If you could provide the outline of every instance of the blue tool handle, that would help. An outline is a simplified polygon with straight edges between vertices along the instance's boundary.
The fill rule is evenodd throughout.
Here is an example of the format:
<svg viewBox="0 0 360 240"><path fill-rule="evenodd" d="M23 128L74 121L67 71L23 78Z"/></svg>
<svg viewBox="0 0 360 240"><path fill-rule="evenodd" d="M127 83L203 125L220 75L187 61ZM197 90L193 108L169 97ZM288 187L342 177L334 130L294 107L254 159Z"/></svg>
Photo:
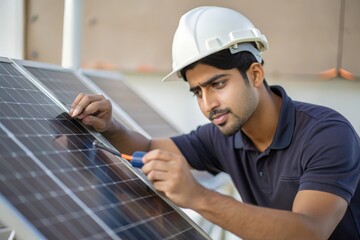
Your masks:
<svg viewBox="0 0 360 240"><path fill-rule="evenodd" d="M132 157L131 162L130 160L132 166L138 168L142 168L143 165L142 158L146 153L146 152L139 151L135 151L132 155Z"/></svg>

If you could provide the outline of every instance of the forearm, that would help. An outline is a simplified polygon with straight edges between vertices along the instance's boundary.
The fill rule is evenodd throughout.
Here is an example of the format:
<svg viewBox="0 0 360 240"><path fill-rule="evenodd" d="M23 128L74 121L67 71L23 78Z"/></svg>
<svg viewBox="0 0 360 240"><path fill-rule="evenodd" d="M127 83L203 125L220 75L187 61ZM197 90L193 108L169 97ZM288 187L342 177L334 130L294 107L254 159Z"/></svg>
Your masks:
<svg viewBox="0 0 360 240"><path fill-rule="evenodd" d="M114 120L108 130L102 132L103 136L116 148L122 153L131 154L135 151L141 151L148 152L152 150L159 149L165 150L173 153L182 154L177 147L171 139L167 138L149 139L137 132L128 129L121 124Z"/></svg>
<svg viewBox="0 0 360 240"><path fill-rule="evenodd" d="M128 129L124 126L119 123L114 119L110 128L102 133L103 136L116 148L121 152L127 154L131 154L135 151L148 151L150 144L151 140L139 133Z"/></svg>
<svg viewBox="0 0 360 240"><path fill-rule="evenodd" d="M317 233L316 224L310 224L313 222L307 216L289 211L276 210L254 206L242 203L232 198L204 188L200 200L193 201L197 203L192 208L207 219L216 224L245 239L317 239L316 235Z"/></svg>

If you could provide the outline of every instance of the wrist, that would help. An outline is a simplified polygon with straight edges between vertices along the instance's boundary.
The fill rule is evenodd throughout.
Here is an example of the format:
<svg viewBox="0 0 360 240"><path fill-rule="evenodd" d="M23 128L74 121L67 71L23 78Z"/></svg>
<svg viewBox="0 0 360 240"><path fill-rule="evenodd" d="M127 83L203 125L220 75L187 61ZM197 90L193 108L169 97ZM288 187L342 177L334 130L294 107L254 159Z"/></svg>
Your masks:
<svg viewBox="0 0 360 240"><path fill-rule="evenodd" d="M109 139L113 138L113 136L117 135L117 133L120 128L119 129L119 124L117 124L117 122L113 119L112 119L109 124L107 128L104 129L104 131L102 131L102 135L106 138Z"/></svg>
<svg viewBox="0 0 360 240"><path fill-rule="evenodd" d="M194 196L195 196L191 201L191 207L189 207L195 211L200 212L204 211L208 208L210 200L213 196L213 194L217 194L215 192L211 190L206 188L199 184L199 188L194 192L196 192Z"/></svg>

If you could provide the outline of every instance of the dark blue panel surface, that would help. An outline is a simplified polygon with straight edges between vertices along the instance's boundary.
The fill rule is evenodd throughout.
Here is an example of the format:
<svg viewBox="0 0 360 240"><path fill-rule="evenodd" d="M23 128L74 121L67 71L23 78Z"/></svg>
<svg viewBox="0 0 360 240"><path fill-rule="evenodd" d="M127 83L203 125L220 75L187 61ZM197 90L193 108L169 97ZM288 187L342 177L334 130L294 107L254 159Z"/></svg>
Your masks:
<svg viewBox="0 0 360 240"><path fill-rule="evenodd" d="M26 219L48 239L204 239L205 235L192 225L158 195L128 167L128 163L102 150L96 150L91 146L95 138L91 133L75 120L70 118L65 112L17 70L11 63L0 62L0 166L0 185L1 195L7 199Z"/></svg>

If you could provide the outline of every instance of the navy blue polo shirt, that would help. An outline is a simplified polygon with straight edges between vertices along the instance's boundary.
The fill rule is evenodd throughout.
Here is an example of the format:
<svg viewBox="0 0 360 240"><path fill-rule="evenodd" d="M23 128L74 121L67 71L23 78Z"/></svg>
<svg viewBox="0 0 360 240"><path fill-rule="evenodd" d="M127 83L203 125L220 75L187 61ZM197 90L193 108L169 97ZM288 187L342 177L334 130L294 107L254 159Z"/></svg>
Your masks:
<svg viewBox="0 0 360 240"><path fill-rule="evenodd" d="M244 202L260 206L278 209L291 210L295 196L299 190L315 190L327 192L337 195L345 199L349 204L346 214L329 239L360 239L360 140L350 123L341 115L332 109L307 103L292 101L282 87L272 85L271 90L282 98L280 117L273 141L269 147L263 152L259 152L245 134L240 131L231 137L224 136L216 126L210 123L199 127L188 134L177 136L172 139L192 167L199 170L206 170L212 173L225 172L230 175Z"/></svg>

